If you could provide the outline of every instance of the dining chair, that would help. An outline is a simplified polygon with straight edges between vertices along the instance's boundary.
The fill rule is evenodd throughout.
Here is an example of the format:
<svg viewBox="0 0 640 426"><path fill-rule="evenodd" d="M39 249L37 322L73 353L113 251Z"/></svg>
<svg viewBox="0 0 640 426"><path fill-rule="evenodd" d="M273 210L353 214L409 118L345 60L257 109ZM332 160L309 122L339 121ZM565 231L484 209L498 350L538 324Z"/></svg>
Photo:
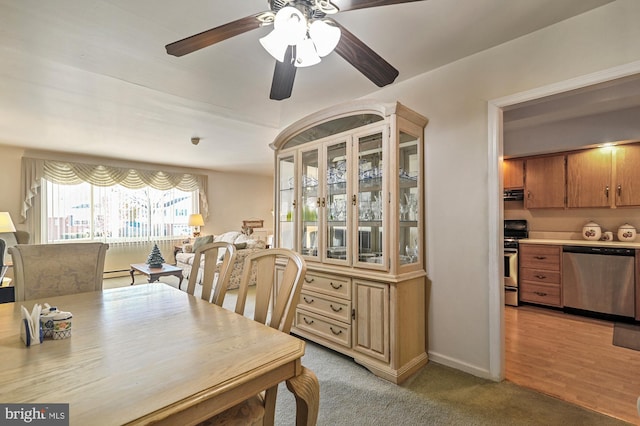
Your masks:
<svg viewBox="0 0 640 426"><path fill-rule="evenodd" d="M205 262L201 279L202 289L201 298L217 305L221 307L225 296L229 281L233 264L236 256L236 249L234 245L226 242L215 242L203 245L197 248L193 261L187 288L187 293L194 295L200 269L201 262ZM214 281L216 284L214 288ZM221 261L220 265L217 264Z"/></svg>
<svg viewBox="0 0 640 426"><path fill-rule="evenodd" d="M301 255L289 249L274 248L259 251L249 255L245 261L236 303L235 312L288 334L290 331L306 272L306 264ZM205 421L200 425L273 425L274 421L277 385ZM316 424L319 393L319 385L314 373L302 366L302 374L287 382L289 389L296 391L297 417L298 426L305 419L304 424L311 425ZM255 303L251 314L247 308L247 298L251 276L255 270Z"/></svg>
<svg viewBox="0 0 640 426"><path fill-rule="evenodd" d="M14 267L15 301L20 301L92 291L102 290L104 265L108 243L90 243L72 243L27 245L19 244L9 248Z"/></svg>

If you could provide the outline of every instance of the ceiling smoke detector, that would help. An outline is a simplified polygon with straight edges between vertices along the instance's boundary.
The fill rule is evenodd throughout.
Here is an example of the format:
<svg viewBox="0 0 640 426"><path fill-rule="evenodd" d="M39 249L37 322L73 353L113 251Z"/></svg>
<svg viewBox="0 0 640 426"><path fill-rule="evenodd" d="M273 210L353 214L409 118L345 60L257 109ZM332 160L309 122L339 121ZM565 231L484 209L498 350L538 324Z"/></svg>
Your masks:
<svg viewBox="0 0 640 426"><path fill-rule="evenodd" d="M194 145L198 145L200 141L200 138L198 137L192 137L191 139L191 143Z"/></svg>

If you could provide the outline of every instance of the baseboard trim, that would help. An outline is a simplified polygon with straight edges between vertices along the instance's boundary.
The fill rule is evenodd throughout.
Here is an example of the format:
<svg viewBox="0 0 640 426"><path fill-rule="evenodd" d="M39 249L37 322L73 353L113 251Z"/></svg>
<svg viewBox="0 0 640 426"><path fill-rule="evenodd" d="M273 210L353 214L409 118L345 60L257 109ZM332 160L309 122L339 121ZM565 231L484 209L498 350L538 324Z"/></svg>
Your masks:
<svg viewBox="0 0 640 426"><path fill-rule="evenodd" d="M478 377L495 381L500 381L499 377L493 377L489 370L479 368L473 365L463 362L458 359L442 355L436 352L429 351L428 356L430 361L460 370Z"/></svg>

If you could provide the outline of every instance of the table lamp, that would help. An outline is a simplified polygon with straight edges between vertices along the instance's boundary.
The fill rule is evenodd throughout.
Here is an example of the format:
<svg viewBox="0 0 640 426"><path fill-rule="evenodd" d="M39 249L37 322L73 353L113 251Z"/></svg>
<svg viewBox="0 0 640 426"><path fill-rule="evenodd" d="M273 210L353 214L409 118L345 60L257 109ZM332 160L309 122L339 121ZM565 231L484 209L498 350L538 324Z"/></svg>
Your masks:
<svg viewBox="0 0 640 426"><path fill-rule="evenodd" d="M0 212L0 233L11 232L16 232L16 229L8 212Z"/></svg>
<svg viewBox="0 0 640 426"><path fill-rule="evenodd" d="M195 238L199 236L200 236L200 226L204 226L204 222L203 217L201 214L191 214L189 217L188 224L189 226L194 227L193 236Z"/></svg>

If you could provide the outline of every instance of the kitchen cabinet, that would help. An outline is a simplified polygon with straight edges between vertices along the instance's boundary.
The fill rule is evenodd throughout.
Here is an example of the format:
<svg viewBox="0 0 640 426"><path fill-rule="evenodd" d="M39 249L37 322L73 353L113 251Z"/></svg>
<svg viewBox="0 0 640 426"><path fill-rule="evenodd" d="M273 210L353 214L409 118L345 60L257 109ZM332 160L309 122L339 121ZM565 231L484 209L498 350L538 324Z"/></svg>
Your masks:
<svg viewBox="0 0 640 426"><path fill-rule="evenodd" d="M620 145L615 148L615 204L620 207L627 206L640 206L640 167L637 166L640 164L640 144L630 144L628 145Z"/></svg>
<svg viewBox="0 0 640 426"><path fill-rule="evenodd" d="M291 332L350 356L379 376L396 383L403 381L426 363L426 326L424 228L424 128L428 119L398 103L385 104L369 101L356 101L323 110L302 119L285 129L271 145L275 152L276 174L275 208L276 226L275 245L300 252L307 263L308 270Z"/></svg>
<svg viewBox="0 0 640 426"><path fill-rule="evenodd" d="M565 207L565 154L549 156L529 158L525 159L525 208L529 209L540 208L561 208Z"/></svg>
<svg viewBox="0 0 640 426"><path fill-rule="evenodd" d="M524 189L524 159L505 159L503 162L503 185L504 189Z"/></svg>
<svg viewBox="0 0 640 426"><path fill-rule="evenodd" d="M562 307L561 292L561 270L562 246L556 245L538 245L521 243L518 250L519 262L519 292L521 301L558 307Z"/></svg>
<svg viewBox="0 0 640 426"><path fill-rule="evenodd" d="M612 174L612 151L609 149L591 149L567 154L567 207L571 208L576 207L610 207L613 191L611 190Z"/></svg>

